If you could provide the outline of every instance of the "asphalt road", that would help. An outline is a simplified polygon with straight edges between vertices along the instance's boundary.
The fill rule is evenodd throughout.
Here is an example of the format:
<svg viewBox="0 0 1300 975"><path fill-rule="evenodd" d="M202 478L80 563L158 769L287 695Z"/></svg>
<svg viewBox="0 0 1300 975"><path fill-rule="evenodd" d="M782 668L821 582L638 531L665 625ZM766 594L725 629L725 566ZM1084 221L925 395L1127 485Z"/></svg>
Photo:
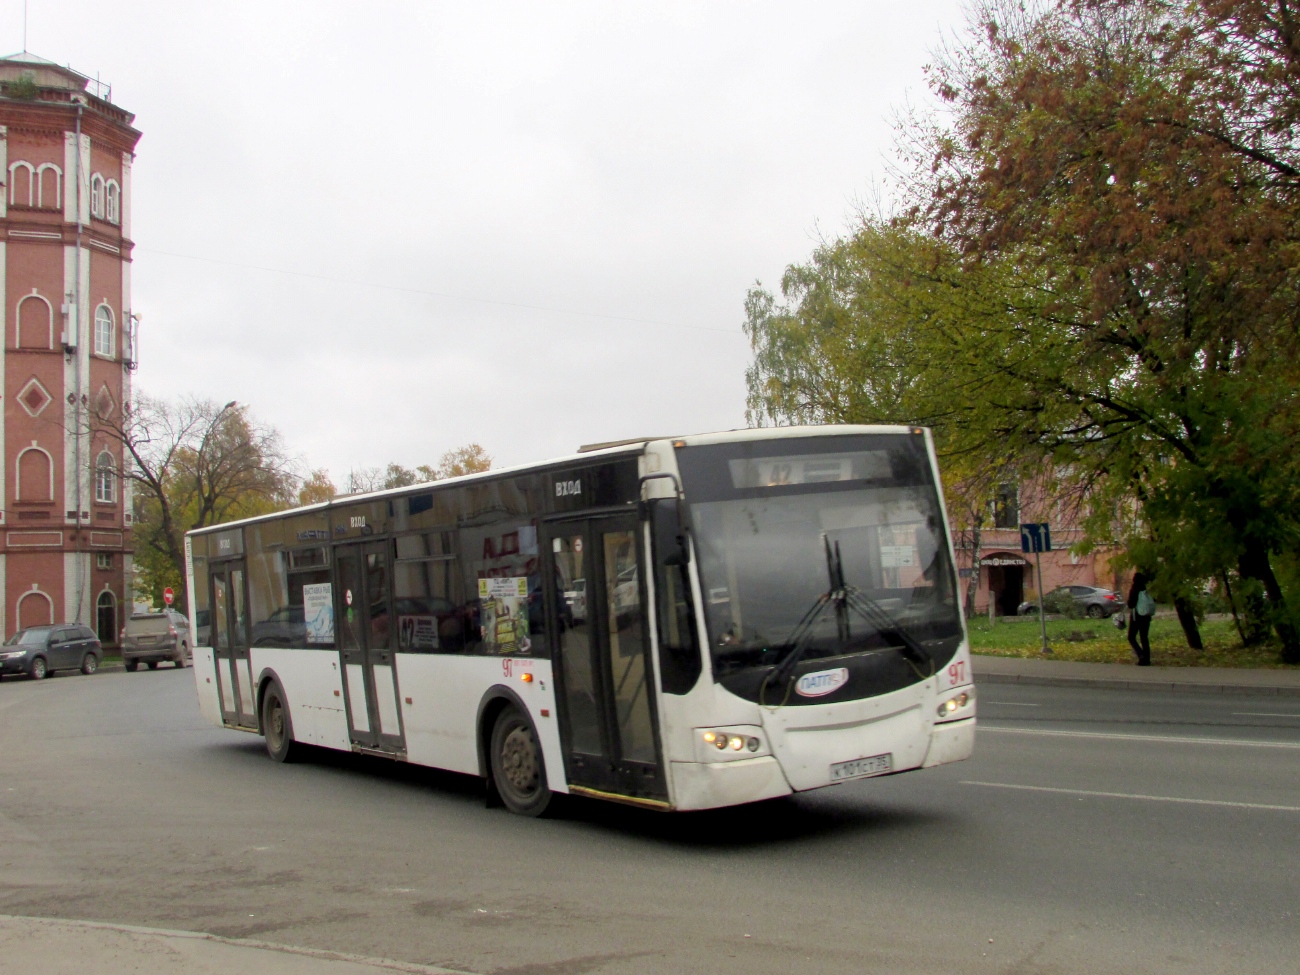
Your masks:
<svg viewBox="0 0 1300 975"><path fill-rule="evenodd" d="M484 807L477 780L345 755L318 754L306 764L280 767L264 757L261 738L207 727L198 718L190 671L159 670L0 683L0 914L83 919L207 932L488 973L920 973L1294 972L1299 970L1300 699L980 685L981 732L974 760L952 767L844 785L796 798L709 814L664 815L593 802L571 801L559 818L534 822Z"/></svg>

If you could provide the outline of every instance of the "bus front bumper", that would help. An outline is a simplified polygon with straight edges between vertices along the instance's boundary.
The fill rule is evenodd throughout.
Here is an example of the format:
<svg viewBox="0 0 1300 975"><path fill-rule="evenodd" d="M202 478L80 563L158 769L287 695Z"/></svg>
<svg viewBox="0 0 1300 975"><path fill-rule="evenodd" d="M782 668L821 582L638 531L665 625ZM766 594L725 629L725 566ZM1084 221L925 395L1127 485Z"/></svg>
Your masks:
<svg viewBox="0 0 1300 975"><path fill-rule="evenodd" d="M973 753L975 734L976 718L972 717L964 719L936 725L932 731L929 749L922 767L930 767L969 759Z"/></svg>
<svg viewBox="0 0 1300 975"><path fill-rule="evenodd" d="M792 790L775 758L771 756L716 763L670 762L673 781L674 808L683 811L723 807L758 801L790 794Z"/></svg>

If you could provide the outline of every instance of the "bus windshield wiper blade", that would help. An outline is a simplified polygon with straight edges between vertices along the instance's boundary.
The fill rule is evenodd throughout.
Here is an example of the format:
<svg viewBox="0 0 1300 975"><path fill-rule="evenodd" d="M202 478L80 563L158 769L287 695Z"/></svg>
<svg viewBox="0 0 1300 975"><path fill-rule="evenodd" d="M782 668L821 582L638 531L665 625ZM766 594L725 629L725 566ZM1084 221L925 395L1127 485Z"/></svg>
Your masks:
<svg viewBox="0 0 1300 975"><path fill-rule="evenodd" d="M765 690L771 684L782 685L787 682L809 646L816 623L829 606L835 606L837 629L841 649L846 648L852 636L848 618L850 609L865 620L881 635L894 635L902 645L891 647L901 654L922 680L934 674L934 663L925 649L904 626L875 601L856 588L845 583L838 541L832 546L827 536L822 534L831 589L820 595L794 628L786 642L790 648L785 657L763 680L760 690Z"/></svg>
<svg viewBox="0 0 1300 975"><path fill-rule="evenodd" d="M776 683L783 684L787 682L793 670L802 659L811 641L815 624L828 606L835 605L837 624L837 631L842 647L846 646L851 636L846 605L842 565L839 555L839 546L836 542L833 552L827 533L822 533L830 587L828 591L820 595L794 628L786 642L791 647L786 656L764 679L761 685L760 694L776 678Z"/></svg>
<svg viewBox="0 0 1300 975"><path fill-rule="evenodd" d="M875 601L855 588L846 586L844 594L846 604L870 623L879 633L895 635L903 646L895 648L911 663L928 667L929 673L922 675L926 678L934 673L933 661L926 650L904 626Z"/></svg>
<svg viewBox="0 0 1300 975"><path fill-rule="evenodd" d="M771 672L764 678L760 690L765 690L770 683L783 684L802 658L811 641L816 623L832 600L832 593L822 593L793 629L786 643L789 648L783 660L774 666Z"/></svg>

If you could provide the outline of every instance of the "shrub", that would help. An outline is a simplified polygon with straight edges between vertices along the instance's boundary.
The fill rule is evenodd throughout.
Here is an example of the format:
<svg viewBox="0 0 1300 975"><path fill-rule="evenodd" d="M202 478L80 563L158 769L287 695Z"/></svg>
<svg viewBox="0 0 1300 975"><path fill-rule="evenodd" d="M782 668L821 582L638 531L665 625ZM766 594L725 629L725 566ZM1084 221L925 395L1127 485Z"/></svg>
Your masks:
<svg viewBox="0 0 1300 975"><path fill-rule="evenodd" d="M1072 619L1081 618L1083 614L1080 607L1067 591L1055 591L1048 594L1044 602L1044 608L1047 613L1060 615Z"/></svg>

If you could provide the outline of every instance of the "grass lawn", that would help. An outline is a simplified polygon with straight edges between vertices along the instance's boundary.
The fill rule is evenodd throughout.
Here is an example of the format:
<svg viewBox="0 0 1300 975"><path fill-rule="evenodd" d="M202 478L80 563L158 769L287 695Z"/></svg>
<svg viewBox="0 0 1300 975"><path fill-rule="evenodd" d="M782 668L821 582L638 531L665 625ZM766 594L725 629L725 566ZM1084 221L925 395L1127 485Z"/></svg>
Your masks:
<svg viewBox="0 0 1300 975"><path fill-rule="evenodd" d="M1208 619L1199 626L1206 650L1195 651L1188 648L1177 618L1171 615L1153 620L1150 632L1153 665L1300 669L1282 664L1277 645L1244 648L1232 619ZM1117 629L1111 620L1049 620L1046 625L1053 659L1090 662L1137 663L1123 631ZM972 652L991 656L1042 658L1040 628L1036 617L1000 620L990 627L987 616L968 619Z"/></svg>

